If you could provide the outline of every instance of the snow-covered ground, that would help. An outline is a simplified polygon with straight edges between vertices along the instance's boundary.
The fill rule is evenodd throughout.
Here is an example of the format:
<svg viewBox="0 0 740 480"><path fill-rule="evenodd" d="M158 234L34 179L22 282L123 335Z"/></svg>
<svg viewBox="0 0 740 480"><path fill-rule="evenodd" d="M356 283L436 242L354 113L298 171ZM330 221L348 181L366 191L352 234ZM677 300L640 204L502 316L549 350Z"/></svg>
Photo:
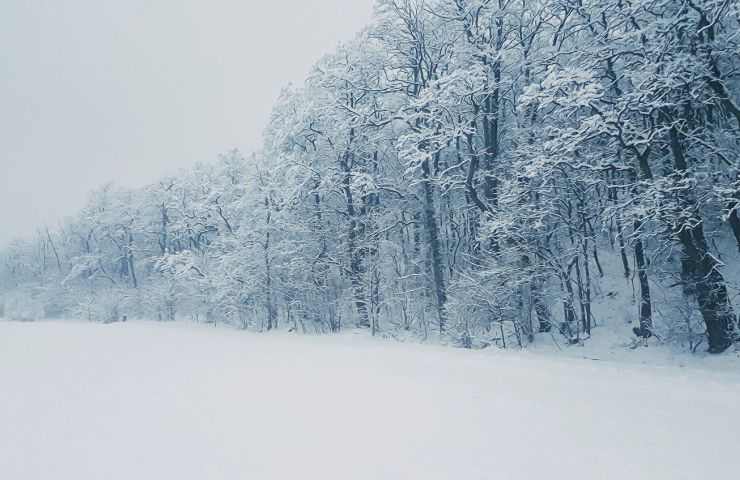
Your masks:
<svg viewBox="0 0 740 480"><path fill-rule="evenodd" d="M740 371L685 368L556 357L537 353L477 352L386 342L357 335L303 337L284 334L264 335L178 323L131 322L107 325L70 322L0 323L0 479L44 479L392 479L669 479L734 478L740 467Z"/></svg>

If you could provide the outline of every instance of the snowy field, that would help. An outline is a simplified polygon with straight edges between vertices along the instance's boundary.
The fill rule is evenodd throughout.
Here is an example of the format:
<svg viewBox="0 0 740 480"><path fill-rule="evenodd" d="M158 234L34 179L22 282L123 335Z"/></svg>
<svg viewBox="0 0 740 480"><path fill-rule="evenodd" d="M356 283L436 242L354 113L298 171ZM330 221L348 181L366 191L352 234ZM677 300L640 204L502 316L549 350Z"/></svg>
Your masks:
<svg viewBox="0 0 740 480"><path fill-rule="evenodd" d="M107 325L72 322L0 323L0 478L11 480L48 479L325 479L669 479L734 478L740 470L740 372L711 373L686 367L653 367L513 352L477 352L376 341L355 334L335 337L302 337L283 334L263 335L191 325L141 322Z"/></svg>

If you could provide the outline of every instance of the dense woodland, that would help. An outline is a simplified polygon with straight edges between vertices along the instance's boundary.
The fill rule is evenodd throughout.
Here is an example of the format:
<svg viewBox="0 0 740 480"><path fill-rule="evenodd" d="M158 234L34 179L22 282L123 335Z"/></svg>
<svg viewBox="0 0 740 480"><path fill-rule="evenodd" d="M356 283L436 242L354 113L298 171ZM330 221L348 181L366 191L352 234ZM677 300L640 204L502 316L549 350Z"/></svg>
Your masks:
<svg viewBox="0 0 740 480"><path fill-rule="evenodd" d="M55 227L40 228L35 236L15 241L0 253L0 287L6 318L71 317L102 321L139 317L166 320L189 318L259 330L280 328L312 333L364 327L374 334L428 338L465 347L524 346L542 333L570 344L585 343L601 323L597 306L610 293L600 286L609 277L634 299L624 333L723 352L737 339L736 285L732 277L740 250L740 1L731 0L379 0L374 21L354 39L318 61L303 86L284 88L265 131L263 148L257 154L226 153L217 160L134 190L109 184L92 193L84 209Z"/></svg>

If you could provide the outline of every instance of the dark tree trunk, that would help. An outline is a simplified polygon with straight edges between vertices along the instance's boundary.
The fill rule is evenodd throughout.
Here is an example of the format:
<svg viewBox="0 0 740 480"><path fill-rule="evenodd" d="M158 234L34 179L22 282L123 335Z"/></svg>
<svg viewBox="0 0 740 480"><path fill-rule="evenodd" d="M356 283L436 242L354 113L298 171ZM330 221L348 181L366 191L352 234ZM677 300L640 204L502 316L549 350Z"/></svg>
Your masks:
<svg viewBox="0 0 740 480"><path fill-rule="evenodd" d="M734 340L735 326L735 315L728 294L724 279L718 269L719 265L715 258L710 254L703 231L702 223L693 228L684 228L677 234L684 250L683 262L688 275L688 279L691 283L691 289L696 296L701 314L706 326L710 353L720 353L728 348Z"/></svg>
<svg viewBox="0 0 740 480"><path fill-rule="evenodd" d="M703 221L693 207L693 192L687 189L679 192L679 209L693 211L691 218L678 222L674 227L674 232L683 248L682 269L685 281L690 292L696 295L700 312L706 326L710 353L721 353L731 345L735 337L735 314L727 292L726 283L719 269L719 263L710 252L703 229ZM680 184L686 175L688 166L677 128L674 124L669 130L670 149L673 157L677 180Z"/></svg>
<svg viewBox="0 0 740 480"><path fill-rule="evenodd" d="M135 268L133 249L133 245L134 241L132 233L129 233L128 239L127 252L127 258L129 274L131 278L133 287L138 289L138 283Z"/></svg>
<svg viewBox="0 0 740 480"><path fill-rule="evenodd" d="M733 199L728 206L729 213L728 218L728 222L735 238L738 249L740 252L740 218L738 215L738 209L740 209L740 191L736 190L733 196ZM735 185L740 184L740 174L736 174Z"/></svg>
<svg viewBox="0 0 740 480"><path fill-rule="evenodd" d="M485 99L484 103L483 130L485 147L484 151L485 169L484 191L489 208L495 208L498 203L498 181L495 174L495 164L500 152L499 137L499 118L501 95L501 62L499 53L503 46L503 16L496 16L495 23L494 58L489 58L490 63L490 72L493 82L493 88L491 92Z"/></svg>
<svg viewBox="0 0 740 480"><path fill-rule="evenodd" d="M163 203L160 208L161 218L161 225L159 239L159 243L161 255L165 255L168 250L168 242L169 244L168 232L169 218L165 204Z"/></svg>
<svg viewBox="0 0 740 480"><path fill-rule="evenodd" d="M349 145L346 152L341 157L340 164L343 174L343 183L342 187L347 205L348 225L348 238L347 243L350 279L355 305L359 318L358 326L370 328L370 323L365 290L363 280L364 259L362 250L358 248L357 242L364 224L358 221L358 213L355 207L351 184L353 154L350 149L355 136L355 130L351 127L349 135Z"/></svg>
<svg viewBox="0 0 740 480"><path fill-rule="evenodd" d="M728 218L728 222L730 226L734 236L736 240L738 251L740 251L740 217L738 217L737 209L740 208L736 201L730 208L730 213Z"/></svg>
<svg viewBox="0 0 740 480"><path fill-rule="evenodd" d="M432 277L436 299L440 334L445 331L447 320L446 304L447 300L443 273L441 249L433 195L433 187L431 183L430 173L429 160L425 160L422 164L423 180L422 184L424 203L424 224L428 234L431 257Z"/></svg>
<svg viewBox="0 0 740 480"><path fill-rule="evenodd" d="M636 265L640 287L640 296L639 317L640 331L646 334L653 328L652 320L652 311L650 290L647 273L647 264L644 252L643 242L638 235L635 242L635 257ZM641 221L637 219L634 222L634 232L639 233L641 226Z"/></svg>
<svg viewBox="0 0 740 480"><path fill-rule="evenodd" d="M621 216L618 212L616 218L617 234L617 238L619 246L621 260L623 268L625 278L629 278L631 272L628 259L626 252L624 237L622 219L621 221Z"/></svg>
<svg viewBox="0 0 740 480"><path fill-rule="evenodd" d="M542 285L542 279L535 277L531 281L530 286L533 306L538 320L540 333L550 332L552 325L552 315L549 307L543 298Z"/></svg>
<svg viewBox="0 0 740 480"><path fill-rule="evenodd" d="M266 210L266 224L267 230L265 234L264 248L265 282L265 299L267 314L267 330L269 331L276 327L276 310L273 302L272 281L270 254L269 256L270 242L271 207L269 197L266 196L264 202Z"/></svg>
<svg viewBox="0 0 740 480"><path fill-rule="evenodd" d="M573 326L577 324L577 315L574 306L574 292L571 284L570 273L567 271L561 275L561 287L563 291L563 301L564 321L560 328L560 333L562 334L568 339L569 343L574 343L578 341L577 332L578 328L576 325L576 335L573 334ZM569 269L572 267L566 267Z"/></svg>
<svg viewBox="0 0 740 480"><path fill-rule="evenodd" d="M639 328L634 332L645 339L649 337L653 326L652 317L652 308L650 287L647 272L647 262L641 232L643 222L640 217L635 217L633 224L634 247L635 259L635 267L637 271L640 288L639 323ZM653 176L652 171L648 163L649 149L637 156L638 163L637 167L643 180L652 180ZM632 180L637 186L637 179L633 169ZM632 191L635 196L639 195L636 185Z"/></svg>

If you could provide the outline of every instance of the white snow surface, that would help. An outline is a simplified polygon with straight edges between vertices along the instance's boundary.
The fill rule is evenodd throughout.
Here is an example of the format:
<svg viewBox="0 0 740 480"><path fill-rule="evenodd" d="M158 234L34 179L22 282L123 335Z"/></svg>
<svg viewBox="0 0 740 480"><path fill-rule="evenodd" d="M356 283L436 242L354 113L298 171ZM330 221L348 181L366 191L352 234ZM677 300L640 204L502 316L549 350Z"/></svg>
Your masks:
<svg viewBox="0 0 740 480"><path fill-rule="evenodd" d="M0 478L12 480L47 479L323 479L668 479L733 478L740 469L740 373L731 369L712 370L586 360L535 353L460 350L383 341L352 334L329 337L259 334L180 323L131 322L106 325L77 322L48 321L31 323L0 322Z"/></svg>

